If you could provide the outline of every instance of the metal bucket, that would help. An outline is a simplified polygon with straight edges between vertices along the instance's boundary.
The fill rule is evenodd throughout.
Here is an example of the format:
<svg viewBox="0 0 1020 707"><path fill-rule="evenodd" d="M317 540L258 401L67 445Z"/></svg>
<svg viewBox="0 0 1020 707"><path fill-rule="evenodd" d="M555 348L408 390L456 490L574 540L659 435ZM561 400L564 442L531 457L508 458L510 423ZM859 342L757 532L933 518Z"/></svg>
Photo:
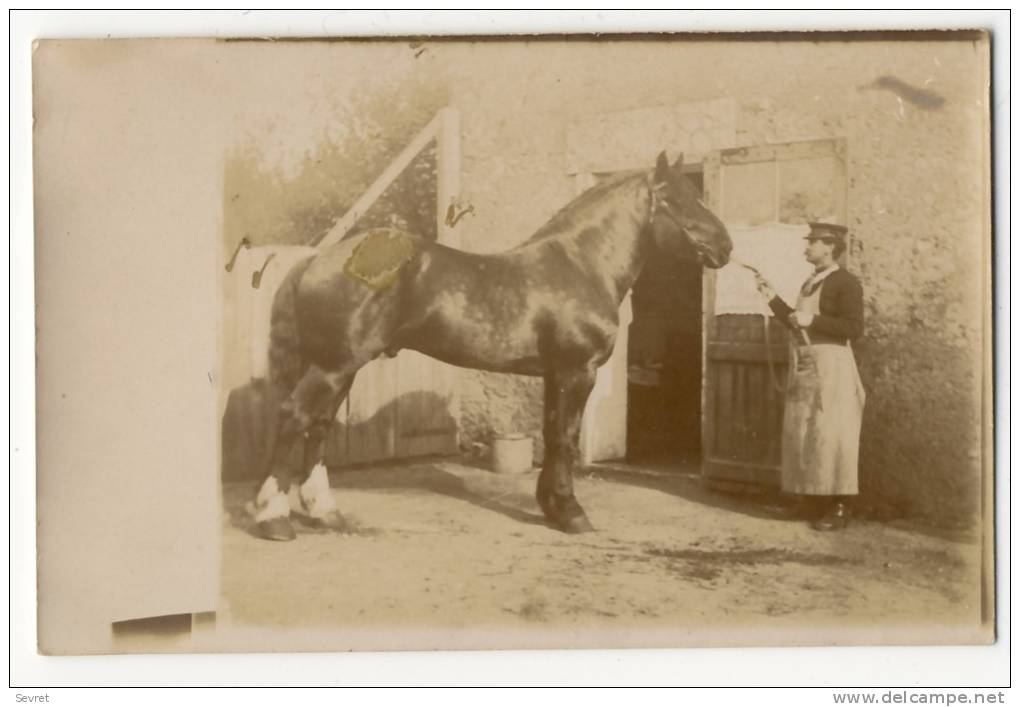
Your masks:
<svg viewBox="0 0 1020 707"><path fill-rule="evenodd" d="M531 471L533 463L533 441L529 436L522 434L509 434L493 438L492 465L494 472L504 474L519 474Z"/></svg>

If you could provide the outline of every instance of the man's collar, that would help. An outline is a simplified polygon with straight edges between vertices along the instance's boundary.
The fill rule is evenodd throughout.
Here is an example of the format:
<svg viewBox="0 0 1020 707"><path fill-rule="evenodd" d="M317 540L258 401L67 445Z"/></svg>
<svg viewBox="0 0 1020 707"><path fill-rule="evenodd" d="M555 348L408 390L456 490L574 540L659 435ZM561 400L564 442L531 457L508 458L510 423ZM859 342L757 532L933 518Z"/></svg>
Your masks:
<svg viewBox="0 0 1020 707"><path fill-rule="evenodd" d="M839 269L839 265L836 263L832 264L817 271L813 274L812 279L819 280L827 276L833 272Z"/></svg>
<svg viewBox="0 0 1020 707"><path fill-rule="evenodd" d="M809 287L812 287L822 281L832 273L839 269L838 263L833 263L833 264L816 272L810 276L805 284Z"/></svg>

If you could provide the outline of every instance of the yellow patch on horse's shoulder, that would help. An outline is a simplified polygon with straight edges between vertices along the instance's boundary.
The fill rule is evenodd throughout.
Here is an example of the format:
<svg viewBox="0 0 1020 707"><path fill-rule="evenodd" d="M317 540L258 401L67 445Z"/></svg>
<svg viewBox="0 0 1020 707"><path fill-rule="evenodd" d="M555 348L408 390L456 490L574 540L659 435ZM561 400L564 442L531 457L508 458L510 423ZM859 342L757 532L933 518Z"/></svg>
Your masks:
<svg viewBox="0 0 1020 707"><path fill-rule="evenodd" d="M367 233L355 247L344 268L344 272L375 289L382 289L389 286L395 282L401 269L415 254L414 237L404 232L393 229L375 229Z"/></svg>

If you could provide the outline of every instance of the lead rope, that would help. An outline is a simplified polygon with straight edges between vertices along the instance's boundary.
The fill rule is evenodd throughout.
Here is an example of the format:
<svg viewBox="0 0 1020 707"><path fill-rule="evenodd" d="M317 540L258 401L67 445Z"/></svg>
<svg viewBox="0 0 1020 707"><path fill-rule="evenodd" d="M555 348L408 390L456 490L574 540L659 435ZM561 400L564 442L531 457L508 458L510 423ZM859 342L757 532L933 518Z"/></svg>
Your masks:
<svg viewBox="0 0 1020 707"><path fill-rule="evenodd" d="M776 375L773 362L769 329L770 314L762 312L763 321L764 339L766 350L766 359L771 383L777 392L785 394L792 389L794 376L799 362L799 348L794 342L790 341L790 352L786 383L780 384ZM809 351L812 344L810 337L807 331L803 329L797 329L805 346L805 354L813 365L817 377L818 373L817 363ZM760 277L761 273L754 267L740 261L735 258L731 258L731 262L750 271Z"/></svg>
<svg viewBox="0 0 1020 707"><path fill-rule="evenodd" d="M778 378L775 372L769 333L769 315L763 314L763 323L767 363L771 382L775 390L785 396L793 389L795 372L799 369L800 348L791 341L789 347L790 353L786 381L785 385L779 383ZM805 355L814 369L815 377L819 376L817 361L810 351L811 341L809 334L801 328L800 332L805 344ZM819 409L823 409L822 399L818 398Z"/></svg>
<svg viewBox="0 0 1020 707"><path fill-rule="evenodd" d="M798 353L796 345L790 347L790 360L785 383L781 384L776 373L772 353L770 334L770 317L767 313L762 313L765 346L766 350L766 357L770 380L776 392L780 393L785 395L790 390L792 383L791 372L796 370L798 359Z"/></svg>
<svg viewBox="0 0 1020 707"><path fill-rule="evenodd" d="M790 346L790 368L788 367L786 383L781 384L775 371L775 366L772 355L770 331L770 315L766 312L762 312L763 331L767 365L770 381L775 391L785 395L792 385L792 372L796 370L797 360L798 355L796 346ZM744 268L760 278L762 274L754 267L735 258L731 258L732 263Z"/></svg>

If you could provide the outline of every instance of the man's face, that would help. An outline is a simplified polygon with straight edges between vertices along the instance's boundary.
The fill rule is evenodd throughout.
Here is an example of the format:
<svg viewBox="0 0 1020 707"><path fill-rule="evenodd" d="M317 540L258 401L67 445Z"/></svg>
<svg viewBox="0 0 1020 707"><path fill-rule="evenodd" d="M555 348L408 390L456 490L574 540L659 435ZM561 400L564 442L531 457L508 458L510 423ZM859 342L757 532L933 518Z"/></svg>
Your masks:
<svg viewBox="0 0 1020 707"><path fill-rule="evenodd" d="M833 249L833 244L825 241L809 238L804 251L806 260L813 265L818 265L826 261L829 255L831 256Z"/></svg>

